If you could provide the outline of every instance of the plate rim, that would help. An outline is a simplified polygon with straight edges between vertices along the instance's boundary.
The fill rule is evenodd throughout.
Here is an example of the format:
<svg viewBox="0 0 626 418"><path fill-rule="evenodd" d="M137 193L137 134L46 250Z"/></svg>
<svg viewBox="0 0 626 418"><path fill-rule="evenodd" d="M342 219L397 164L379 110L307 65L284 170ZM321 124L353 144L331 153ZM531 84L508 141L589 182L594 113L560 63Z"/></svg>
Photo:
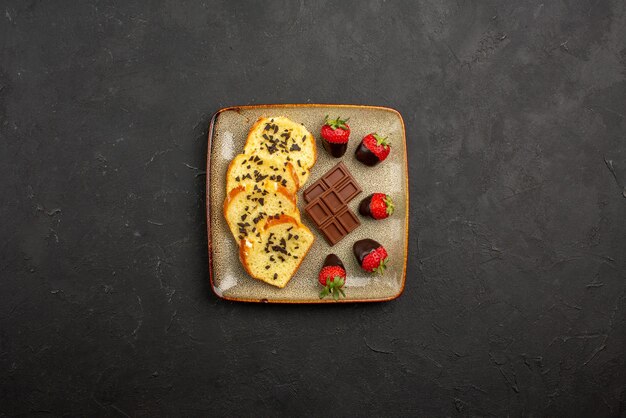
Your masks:
<svg viewBox="0 0 626 418"><path fill-rule="evenodd" d="M207 144L205 197L208 249L208 263L210 286L212 292L217 298L234 302L282 304L325 304L385 302L395 300L403 294L405 288L409 241L409 232L410 224L409 220L410 198L408 162L408 152L404 119L399 111L391 107L372 105L345 104L299 103L287 104L261 104L232 106L221 108L212 115L209 125ZM253 299L255 298L232 297L221 295L216 291L213 276L213 250L211 220L211 162L214 131L215 124L220 114L227 111L233 111L248 110L262 108L285 108L288 107L307 107L316 108L333 107L371 109L387 111L393 113L399 118L402 129L402 139L405 145L404 162L406 175L404 177L406 194L405 209L405 239L406 245L404 249L401 286L398 292L388 297L368 299L340 299L336 301L332 299L320 299L316 300L304 299L292 299L278 300L263 298Z"/></svg>

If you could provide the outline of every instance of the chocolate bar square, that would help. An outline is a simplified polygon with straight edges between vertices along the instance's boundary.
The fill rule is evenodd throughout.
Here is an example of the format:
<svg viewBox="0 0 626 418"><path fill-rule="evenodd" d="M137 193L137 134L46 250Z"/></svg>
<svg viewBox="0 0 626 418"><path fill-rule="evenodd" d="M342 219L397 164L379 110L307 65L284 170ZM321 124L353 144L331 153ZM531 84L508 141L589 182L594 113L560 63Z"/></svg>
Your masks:
<svg viewBox="0 0 626 418"><path fill-rule="evenodd" d="M355 197L362 191L358 184L355 182L353 178L349 178L345 180L340 184L336 188L337 192L342 200L347 203L351 201Z"/></svg>
<svg viewBox="0 0 626 418"><path fill-rule="evenodd" d="M347 233L349 233L355 229L361 224L359 220L352 210L346 206L344 210L340 213L336 214L335 219L337 219Z"/></svg>
<svg viewBox="0 0 626 418"><path fill-rule="evenodd" d="M318 197L325 192L328 188L322 179L319 179L306 189L303 193L303 197L306 203L310 202Z"/></svg>
<svg viewBox="0 0 626 418"><path fill-rule="evenodd" d="M322 178L325 184L330 188L337 184L346 178L350 176L346 166L342 162L341 161L325 174Z"/></svg>
<svg viewBox="0 0 626 418"><path fill-rule="evenodd" d="M309 215L316 225L321 225L328 221L328 219L332 217L332 212L326 205L323 201L317 199L310 203L305 207L305 212Z"/></svg>
<svg viewBox="0 0 626 418"><path fill-rule="evenodd" d="M329 245L333 246L347 235L347 232L338 221L336 218L331 218L328 222L320 227L320 229Z"/></svg>
<svg viewBox="0 0 626 418"><path fill-rule="evenodd" d="M330 189L323 194L320 198L333 213L334 214L338 213L345 205L344 203L336 191L332 189Z"/></svg>

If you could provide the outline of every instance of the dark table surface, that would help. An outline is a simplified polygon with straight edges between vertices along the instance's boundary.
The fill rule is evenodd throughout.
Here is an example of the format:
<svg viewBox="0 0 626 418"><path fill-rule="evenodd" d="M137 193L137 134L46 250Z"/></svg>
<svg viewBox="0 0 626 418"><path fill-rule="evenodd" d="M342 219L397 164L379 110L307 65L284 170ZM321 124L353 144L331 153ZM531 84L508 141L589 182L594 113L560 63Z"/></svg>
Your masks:
<svg viewBox="0 0 626 418"><path fill-rule="evenodd" d="M164 1L134 6L125 2L3 2L0 8L0 276L0 416L20 415L409 416L495 415L500 416L625 416L626 412L626 132L626 7L623 0L558 2L462 1L272 2L257 4ZM222 106L263 103L348 103L390 106L401 111L406 123L409 154L411 209L410 247L405 293L390 303L335 306L270 306L224 302L211 294L208 277L204 174L207 126L212 114Z"/></svg>

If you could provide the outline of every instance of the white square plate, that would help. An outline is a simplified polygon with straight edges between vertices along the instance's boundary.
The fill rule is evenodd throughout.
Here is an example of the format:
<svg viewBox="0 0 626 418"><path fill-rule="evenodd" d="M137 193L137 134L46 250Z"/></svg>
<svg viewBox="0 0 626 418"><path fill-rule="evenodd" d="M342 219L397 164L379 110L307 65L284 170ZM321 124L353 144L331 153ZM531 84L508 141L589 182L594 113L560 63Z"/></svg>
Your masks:
<svg viewBox="0 0 626 418"><path fill-rule="evenodd" d="M327 253L335 253L340 257L347 270L345 290L346 296L339 302L363 302L386 301L397 298L404 290L408 241L409 195L405 130L401 114L390 108L356 105L287 104L231 107L219 110L212 118L208 138L207 175L207 223L209 246L209 265L212 288L217 296L233 301L288 303L336 303L332 298L319 299L321 287L316 280ZM223 215L223 204L225 196L225 176L228 165L234 156L242 152L248 131L258 117L285 116L304 125L317 140L318 158L308 181L298 192L298 206L303 221L317 237L314 244L298 270L286 287L281 289L251 278L242 267L238 257L238 247L231 235ZM339 161L343 161L364 191L347 204L359 218L362 224L333 247L329 246L317 228L304 212L303 190L318 179ZM322 146L319 135L325 116L348 118L351 131L347 153L340 159L332 158ZM352 252L353 242L364 238L371 238L382 244L388 252L388 267L383 276L363 272ZM362 138L373 131L388 137L392 149L387 159L372 168L356 160L354 153ZM396 211L389 218L379 221L362 217L358 212L359 201L375 192L387 193L394 200Z"/></svg>

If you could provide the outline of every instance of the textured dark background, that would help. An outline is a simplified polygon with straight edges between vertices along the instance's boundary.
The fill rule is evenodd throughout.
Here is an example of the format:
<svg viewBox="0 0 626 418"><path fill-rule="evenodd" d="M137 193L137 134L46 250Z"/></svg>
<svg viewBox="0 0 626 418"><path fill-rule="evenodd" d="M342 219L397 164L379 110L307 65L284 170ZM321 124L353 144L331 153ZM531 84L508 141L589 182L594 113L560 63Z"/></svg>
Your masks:
<svg viewBox="0 0 626 418"><path fill-rule="evenodd" d="M475 415L626 416L626 200L622 195L626 178L626 7L624 1L413 1L220 3L170 1L137 6L123 1L0 3L0 415L190 415L275 416L285 415L432 416ZM411 229L406 291L397 301L383 304L335 306L273 306L230 303L216 299L208 286L204 177L207 125L213 112L227 105L298 102L375 104L396 107L405 117L410 155Z"/></svg>

